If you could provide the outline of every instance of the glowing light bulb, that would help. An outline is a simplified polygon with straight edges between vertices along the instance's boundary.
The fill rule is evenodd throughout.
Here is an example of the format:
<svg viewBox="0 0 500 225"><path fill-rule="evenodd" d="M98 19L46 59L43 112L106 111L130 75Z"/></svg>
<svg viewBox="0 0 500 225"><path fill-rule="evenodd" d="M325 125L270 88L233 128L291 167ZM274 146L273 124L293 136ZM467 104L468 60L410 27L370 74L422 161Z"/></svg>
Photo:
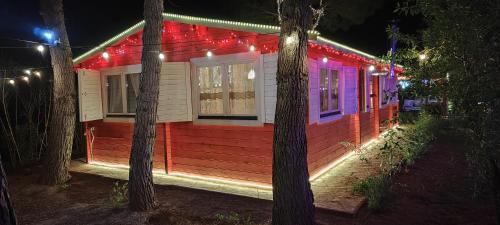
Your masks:
<svg viewBox="0 0 500 225"><path fill-rule="evenodd" d="M102 55L103 58L107 60L109 59L109 53L105 52L103 52Z"/></svg>
<svg viewBox="0 0 500 225"><path fill-rule="evenodd" d="M38 45L36 48L38 52L39 51L41 53L43 53L45 49L46 48L42 45Z"/></svg>
<svg viewBox="0 0 500 225"><path fill-rule="evenodd" d="M421 61L425 60L427 58L426 54L421 54L418 56Z"/></svg>
<svg viewBox="0 0 500 225"><path fill-rule="evenodd" d="M253 52L254 50L255 52L255 46L253 45L252 44L249 48L249 50Z"/></svg>
<svg viewBox="0 0 500 225"><path fill-rule="evenodd" d="M8 84L14 85L15 83L16 82L12 79L11 78L8 82L10 83Z"/></svg>
<svg viewBox="0 0 500 225"><path fill-rule="evenodd" d="M208 56L206 57L212 57L213 55L214 54L210 51L207 51L206 55Z"/></svg>
<svg viewBox="0 0 500 225"><path fill-rule="evenodd" d="M29 82L29 77L27 76L23 76L22 78L24 81Z"/></svg>
<svg viewBox="0 0 500 225"><path fill-rule="evenodd" d="M23 71L25 72L24 73L28 75L31 75L31 70L27 69Z"/></svg>
<svg viewBox="0 0 500 225"><path fill-rule="evenodd" d="M255 74L256 76L255 71L254 69L251 69L248 74L248 79L252 80L255 79Z"/></svg>
<svg viewBox="0 0 500 225"><path fill-rule="evenodd" d="M37 77L41 77L41 72L37 71L34 72L34 73Z"/></svg>
<svg viewBox="0 0 500 225"><path fill-rule="evenodd" d="M165 55L163 53L159 53L159 58L160 60L164 60L165 59Z"/></svg>
<svg viewBox="0 0 500 225"><path fill-rule="evenodd" d="M375 71L375 66L374 65L370 65L368 68L369 71L371 72Z"/></svg>
<svg viewBox="0 0 500 225"><path fill-rule="evenodd" d="M322 61L323 63L327 63L328 62L328 58L327 57L323 57Z"/></svg>

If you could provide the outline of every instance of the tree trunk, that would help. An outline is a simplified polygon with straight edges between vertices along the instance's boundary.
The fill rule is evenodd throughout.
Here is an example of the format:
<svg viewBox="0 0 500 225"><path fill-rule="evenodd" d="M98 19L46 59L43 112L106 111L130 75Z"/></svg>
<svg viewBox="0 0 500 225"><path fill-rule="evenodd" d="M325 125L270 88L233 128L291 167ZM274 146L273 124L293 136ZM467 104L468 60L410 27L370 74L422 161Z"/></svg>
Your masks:
<svg viewBox="0 0 500 225"><path fill-rule="evenodd" d="M58 43L50 47L50 52L54 78L53 79L53 105L51 113L48 138L48 147L45 162L45 172L42 177L42 182L49 185L62 184L68 181L70 177L68 170L70 164L74 133L75 121L75 101L76 97L75 82L75 76L73 71L72 54L66 31L62 0L41 0L41 13L46 26L54 32L56 38L60 39Z"/></svg>
<svg viewBox="0 0 500 225"><path fill-rule="evenodd" d="M312 26L312 14L309 1L305 0L284 0L280 5L281 31L279 42L279 49L277 71L277 97L273 144L273 212L272 225L309 225L314 224L314 214L313 195L310 187L307 158L306 122L307 118L308 86L308 31Z"/></svg>
<svg viewBox="0 0 500 225"><path fill-rule="evenodd" d="M156 135L156 122L159 87L159 76L161 68L161 62L159 55L161 48L161 32L163 21L162 15L163 9L163 0L145 0L144 5L144 12L145 24L143 36L142 65L142 73L140 78L139 93L137 97L137 104L135 120L134 133L130 159L129 186L129 205L132 210L141 211L146 211L152 209L155 205L155 201L152 171L152 158Z"/></svg>
<svg viewBox="0 0 500 225"><path fill-rule="evenodd" d="M8 191L8 187L7 178L5 171L2 164L1 157L0 158L0 224L5 225L16 225L17 223L15 212L10 200L10 196Z"/></svg>

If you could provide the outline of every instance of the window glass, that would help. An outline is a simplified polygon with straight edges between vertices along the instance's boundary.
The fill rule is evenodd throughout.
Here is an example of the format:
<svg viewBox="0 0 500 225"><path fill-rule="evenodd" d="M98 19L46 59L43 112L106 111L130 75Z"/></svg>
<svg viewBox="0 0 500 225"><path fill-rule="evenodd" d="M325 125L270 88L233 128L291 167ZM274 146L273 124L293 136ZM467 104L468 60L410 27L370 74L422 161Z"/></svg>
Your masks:
<svg viewBox="0 0 500 225"><path fill-rule="evenodd" d="M386 76L379 76L379 83L381 95L381 104L387 104L389 96L388 91L386 89Z"/></svg>
<svg viewBox="0 0 500 225"><path fill-rule="evenodd" d="M327 70L325 69L321 69L320 74L320 111L323 112L324 112L328 111L328 90L329 86L328 81L328 77Z"/></svg>
<svg viewBox="0 0 500 225"><path fill-rule="evenodd" d="M255 74L252 64L234 64L232 65L228 65L228 71L229 97L229 114L243 115L254 114L256 113L255 102L255 90L254 86Z"/></svg>
<svg viewBox="0 0 500 225"><path fill-rule="evenodd" d="M111 76L107 76L107 83L108 105L108 112L111 113L123 113L122 91L121 86L121 76L119 75L113 75Z"/></svg>
<svg viewBox="0 0 500 225"><path fill-rule="evenodd" d="M223 103L223 89L221 67L219 66L215 66L211 67L202 67L198 68L199 91L200 107L200 114L206 115L215 114L223 114L224 110Z"/></svg>
<svg viewBox="0 0 500 225"><path fill-rule="evenodd" d="M338 71L336 70L332 70L331 73L331 97L330 95L331 101L331 110L335 110L333 111L339 110L339 99L338 80Z"/></svg>
<svg viewBox="0 0 500 225"><path fill-rule="evenodd" d="M139 73L135 73L133 74L126 74L126 78L127 98L127 112L130 113L135 113L137 104L137 96L139 92Z"/></svg>

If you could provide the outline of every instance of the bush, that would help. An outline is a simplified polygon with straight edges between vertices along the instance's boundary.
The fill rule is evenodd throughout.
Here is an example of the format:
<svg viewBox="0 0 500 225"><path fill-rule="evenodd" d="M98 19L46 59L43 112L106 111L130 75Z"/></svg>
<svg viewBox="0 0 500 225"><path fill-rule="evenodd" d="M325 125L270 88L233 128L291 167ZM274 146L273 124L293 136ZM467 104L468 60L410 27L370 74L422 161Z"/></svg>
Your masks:
<svg viewBox="0 0 500 225"><path fill-rule="evenodd" d="M418 120L419 116L419 112L415 112L411 111L413 112L401 112L397 113L399 114L397 118L398 119L398 123L402 125L413 124Z"/></svg>
<svg viewBox="0 0 500 225"><path fill-rule="evenodd" d="M379 146L380 148L376 158L380 160L380 174L373 177L369 177L354 184L353 188L353 192L365 196L368 200L368 208L373 211L379 211L383 208L383 204L390 188L393 176L399 171L401 167L412 165L419 156L427 149L427 145L436 138L439 128L443 127L443 122L423 112L413 124L402 128L398 127L390 130L383 136L385 140L383 144Z"/></svg>
<svg viewBox="0 0 500 225"><path fill-rule="evenodd" d="M249 225L254 224L251 217L249 215L248 217L242 216L235 212L225 213L220 212L215 215L215 218L218 224L226 224L245 225Z"/></svg>
<svg viewBox="0 0 500 225"><path fill-rule="evenodd" d="M112 190L110 194L110 201L113 208L118 208L122 207L127 203L128 199L128 184L129 183L125 182L116 181L113 185Z"/></svg>
<svg viewBox="0 0 500 225"><path fill-rule="evenodd" d="M355 194L359 194L367 197L368 203L368 209L375 212L382 211L383 207L391 186L391 177L386 174L382 173L378 175L373 177L368 177L367 179L361 180L355 183L353 187L353 191Z"/></svg>

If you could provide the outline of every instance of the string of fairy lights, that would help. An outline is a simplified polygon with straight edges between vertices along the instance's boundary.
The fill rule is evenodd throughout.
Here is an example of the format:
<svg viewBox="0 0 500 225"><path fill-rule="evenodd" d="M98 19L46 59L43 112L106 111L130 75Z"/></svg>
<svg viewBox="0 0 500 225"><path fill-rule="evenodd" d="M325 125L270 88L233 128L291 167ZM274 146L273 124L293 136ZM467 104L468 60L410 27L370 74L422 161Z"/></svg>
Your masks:
<svg viewBox="0 0 500 225"><path fill-rule="evenodd" d="M200 26L194 25L187 31L178 28L168 29L169 26L165 26L161 32L171 36L171 41L150 45L174 46L173 50L162 49L158 54L159 59L163 61L168 57L173 56L179 56L191 54L200 55L205 54L206 57L212 57L218 49L213 46L218 46L226 50L241 50L243 44L247 47L249 52L253 52L258 50L262 52L277 52L277 46L276 35L279 34L279 28L272 26L228 21L208 19L171 14L164 14L164 17L172 17L175 22L186 23L186 21L176 21L179 20L186 20L214 24L221 26L235 26L253 29L263 29L267 32L260 30L249 35L237 35L225 27L219 27L227 30L220 32L225 34L230 33L229 37L217 38L200 37L200 33L205 36L208 32L199 32L198 27L203 27L208 28L210 24L205 24ZM142 54L141 49L133 47L141 47L145 45L139 42L139 37L135 35L143 25L143 21L97 46L84 45L76 46L65 46L74 49L91 49L72 61L81 68L103 65L113 60L113 57L119 56ZM329 59L333 55L340 55L351 59L370 63L369 70L375 71L376 57L318 36L317 43L310 42L310 47L320 50L326 50L322 59L323 63L327 63ZM57 38L57 34L49 30L42 30L40 35L47 43L18 39L10 39L17 41L30 43L30 46L0 46L0 49L11 48L31 48L37 51L42 55L51 47L56 45L63 47ZM32 77L42 78L42 72L46 67L23 69L22 75L7 77L5 72L4 77L0 77L1 80L6 80L10 85L15 85L17 80L20 80L28 83ZM293 44L297 42L297 38L291 35L285 38L285 46ZM275 36L270 40L265 40L266 35L270 37ZM314 35L320 35L316 31L309 32ZM206 46L208 45L213 47L202 48L199 46ZM256 36L259 36L258 46L256 40ZM215 36L212 32L210 36ZM335 48L329 45L337 46ZM250 40L252 36L254 39Z"/></svg>

